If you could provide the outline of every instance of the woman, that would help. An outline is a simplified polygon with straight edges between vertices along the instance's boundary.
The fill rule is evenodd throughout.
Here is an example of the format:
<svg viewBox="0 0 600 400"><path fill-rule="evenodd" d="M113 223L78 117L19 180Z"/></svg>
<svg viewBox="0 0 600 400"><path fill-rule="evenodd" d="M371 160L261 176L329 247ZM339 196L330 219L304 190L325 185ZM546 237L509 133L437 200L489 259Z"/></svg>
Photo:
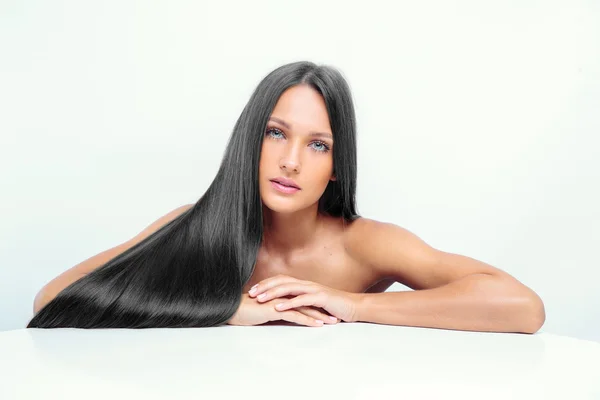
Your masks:
<svg viewBox="0 0 600 400"><path fill-rule="evenodd" d="M337 69L308 62L294 62L275 69L260 82L235 125L217 175L199 202L174 209L129 241L97 255L68 270L46 285L35 298L34 316L27 327L49 328L64 327L97 328L204 327L223 324L254 325L281 320L309 326L357 321L465 330L533 333L541 327L545 318L543 302L534 292L503 271L471 258L434 249L410 232L396 225L362 218L356 213L356 137L355 114L350 89ZM395 280L411 287L415 291L383 293Z"/></svg>

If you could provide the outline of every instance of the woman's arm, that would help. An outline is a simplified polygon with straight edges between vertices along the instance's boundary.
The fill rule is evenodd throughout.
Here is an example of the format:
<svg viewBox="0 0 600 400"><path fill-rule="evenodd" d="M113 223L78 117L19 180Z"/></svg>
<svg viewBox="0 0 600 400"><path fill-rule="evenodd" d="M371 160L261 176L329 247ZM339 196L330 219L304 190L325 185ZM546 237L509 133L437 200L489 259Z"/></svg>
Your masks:
<svg viewBox="0 0 600 400"><path fill-rule="evenodd" d="M545 311L542 299L535 292L501 269L467 256L441 251L430 246L413 233L397 225L361 218L348 230L347 247L355 257L377 272L379 276L386 276L413 289L413 291L361 294L357 310L359 320L384 324L417 326L465 330L509 332L536 332L545 322Z"/></svg>
<svg viewBox="0 0 600 400"><path fill-rule="evenodd" d="M189 204L177 208L158 219L133 238L125 242L91 257L60 274L45 285L37 294L34 300L33 309L34 315L59 294L63 290L70 285L85 276L135 245L190 208L194 204Z"/></svg>

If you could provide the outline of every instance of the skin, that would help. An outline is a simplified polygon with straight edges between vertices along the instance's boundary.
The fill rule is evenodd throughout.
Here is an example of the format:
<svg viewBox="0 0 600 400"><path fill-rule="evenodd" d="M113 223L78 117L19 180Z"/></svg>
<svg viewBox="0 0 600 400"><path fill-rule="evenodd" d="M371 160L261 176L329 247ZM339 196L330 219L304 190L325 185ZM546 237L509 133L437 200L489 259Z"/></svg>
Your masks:
<svg viewBox="0 0 600 400"><path fill-rule="evenodd" d="M265 132L259 164L259 186L264 215L263 238L254 274L244 288L248 289L261 280L277 274L286 274L321 283L352 292L385 291L394 281L368 270L347 251L346 235L353 223L344 225L342 219L318 213L318 202L330 181L336 181L333 172L333 153L335 145L325 102L322 96L308 85L296 85L283 92L271 113ZM274 189L270 180L277 177L292 178L301 189L293 194L284 194ZM332 137L309 136L314 132L323 133ZM354 280L348 280L348 276L354 276Z"/></svg>
<svg viewBox="0 0 600 400"><path fill-rule="evenodd" d="M323 232L325 221L317 212L318 201L325 190L330 180L334 180L332 151L334 144L329 118L323 98L313 89L308 86L300 85L288 89L280 97L270 117L262 147L259 168L259 187L263 204L264 226L264 247L269 253L289 257L314 245L316 240ZM279 192L272 187L270 180L280 176L294 180L301 190L293 194L286 194ZM311 137L308 132L318 132L328 134L332 137Z"/></svg>
<svg viewBox="0 0 600 400"><path fill-rule="evenodd" d="M337 179L333 173L333 153L335 145L325 102L320 94L308 85L297 85L283 92L274 108L268 121L262 146L259 167L259 186L264 215L263 238L253 276L244 287L244 293L261 280L280 274L287 274L352 292L385 291L394 280L380 280L373 285L378 276L367 272L356 260L352 259L346 250L344 237L346 229L341 218L336 218L318 213L318 203L329 182ZM270 180L277 177L285 177L295 181L301 189L293 194L284 194L273 188ZM323 133L328 136L310 136L313 132ZM346 279L354 274L355 280Z"/></svg>
<svg viewBox="0 0 600 400"><path fill-rule="evenodd" d="M313 89L307 86L297 86L289 89L280 96L271 116L287 123L288 128L280 122L268 121L267 131L275 127L263 141L259 166L259 189L263 203L264 235L259 251L254 274L244 289L245 293L258 281L283 273L312 280L350 291L361 292L366 290L376 277L348 255L344 246L342 220L317 214L318 201L330 180L334 180L332 151L334 143L332 138L309 137L307 133L316 131L331 134L330 122L323 98ZM109 260L138 243L187 210L195 204L187 204L167 213L130 240L89 258L66 271L45 285L36 296L34 303L34 314L38 311L68 285L81 278ZM281 176L293 179L302 188L294 195L281 194L274 190L269 179ZM325 149L323 143L329 147L329 152L317 152ZM346 277L350 275L355 276L351 281ZM380 285L381 292L386 289Z"/></svg>
<svg viewBox="0 0 600 400"><path fill-rule="evenodd" d="M334 180L332 152L334 148L333 138L309 136L311 132L332 133L324 101L320 94L308 86L295 86L284 92L276 104L266 128L259 165L259 189L263 205L264 233L253 274L243 289L242 305L230 323L248 325L281 320L312 326L320 326L314 322L319 319L329 323L328 314L336 316L340 320L479 331L535 333L545 321L544 304L537 294L504 271L472 258L435 249L408 230L393 224L380 222L361 217L352 222L318 213L318 202L330 180ZM34 314L65 287L145 238L194 205L190 204L178 208L160 218L131 240L88 259L65 272L47 284L38 294L34 302ZM284 194L274 189L270 180L281 176L293 179L301 189L293 194ZM394 282L402 283L414 291L382 293ZM276 306L284 302L284 311L276 311Z"/></svg>
<svg viewBox="0 0 600 400"><path fill-rule="evenodd" d="M295 86L283 93L271 114L261 152L259 172L259 182L264 215L264 234L254 273L244 289L244 301L252 300L261 303L290 299L278 310L287 310L302 306L314 307L349 322L362 321L391 324L483 331L501 331L535 333L546 320L543 303L537 294L504 271L476 259L435 249L411 232L396 225L363 218L344 224L342 219L318 214L318 202L330 179L334 181L332 152L334 148L333 138L309 137L310 132L331 133L325 102L318 92L307 86ZM302 190L292 194L282 194L272 187L270 180L279 176L293 179ZM382 293L396 281L412 288L415 292L395 293Z"/></svg>
<svg viewBox="0 0 600 400"><path fill-rule="evenodd" d="M318 213L318 203L329 182L337 179L333 173L333 153L335 145L325 102L321 95L308 85L297 85L283 92L273 110L266 127L259 164L259 190L263 204L264 232L254 275L245 287L249 288L260 280L276 274L286 274L324 283L347 291L362 292L377 284L372 290L383 291L392 284L393 280L381 281L383 277L361 269L360 263L351 256L346 249L345 236L351 224L344 225L342 219ZM277 177L292 178L301 189L293 194L284 194L274 189L270 180ZM313 132L323 133L331 137L311 136ZM354 281L347 280L349 274L356 276Z"/></svg>
<svg viewBox="0 0 600 400"><path fill-rule="evenodd" d="M263 238L253 276L244 288L246 294L251 286L262 280L283 274L325 284L332 287L351 292L384 291L394 282L370 271L360 262L352 257L347 250L345 237L350 224L344 225L342 219L318 213L318 202L329 182L337 179L333 173L333 160L334 142L329 117L324 100L318 92L306 85L297 85L283 92L272 112L265 131L259 166L259 186L264 214ZM284 194L273 188L270 180L277 177L292 178L301 189L293 194ZM327 319L325 315L313 314L329 323L338 322ZM328 136L310 136L313 132L323 133Z"/></svg>

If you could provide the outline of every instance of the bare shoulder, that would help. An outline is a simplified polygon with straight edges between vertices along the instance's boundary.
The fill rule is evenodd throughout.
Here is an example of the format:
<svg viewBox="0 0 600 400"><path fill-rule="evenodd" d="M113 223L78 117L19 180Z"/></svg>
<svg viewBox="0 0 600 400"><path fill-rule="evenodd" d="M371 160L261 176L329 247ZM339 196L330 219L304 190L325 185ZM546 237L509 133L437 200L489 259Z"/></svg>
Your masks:
<svg viewBox="0 0 600 400"><path fill-rule="evenodd" d="M155 228L159 228L163 226L169 222L173 220L194 206L194 204L186 204L176 208L159 218L157 221L153 222L151 226L154 225Z"/></svg>
<svg viewBox="0 0 600 400"><path fill-rule="evenodd" d="M428 249L434 250L412 232L396 224L362 217L346 225L344 236L344 243L347 253L358 262L371 270L371 272L387 282L399 282L408 286L406 279L399 280L398 266L403 259L413 257L415 253L426 254Z"/></svg>
<svg viewBox="0 0 600 400"><path fill-rule="evenodd" d="M186 204L176 208L164 215L161 219L162 220L166 222L168 222L174 219L188 210L194 206L196 204Z"/></svg>
<svg viewBox="0 0 600 400"><path fill-rule="evenodd" d="M363 268L369 269L369 273L376 277L376 280L372 287L367 290L367 292L383 292L396 281L396 280L378 270L371 256L369 250L372 246L374 240L381 240L381 237L376 237L382 233L382 228L389 224L365 217L361 217L353 221L344 223L345 227L343 233L343 241L345 250L348 255Z"/></svg>
<svg viewBox="0 0 600 400"><path fill-rule="evenodd" d="M360 217L353 221L345 223L345 227L343 236L344 246L348 254L353 258L361 262L368 264L368 260L364 259L367 255L366 249L370 247L373 240L387 223L364 217Z"/></svg>
<svg viewBox="0 0 600 400"><path fill-rule="evenodd" d="M155 232L194 206L194 204L187 204L178 207L172 210L160 217L149 225L142 231L137 235L127 242L131 245L136 244Z"/></svg>
<svg viewBox="0 0 600 400"><path fill-rule="evenodd" d="M435 288L473 274L482 274L499 276L511 280L515 280L505 272L482 261L466 256L436 249L427 243L416 234L407 229L390 222L382 222L365 218L360 218L351 224L345 233L345 241L346 251L362 263L369 266L375 273L388 277L393 278L398 282L415 290Z"/></svg>
<svg viewBox="0 0 600 400"><path fill-rule="evenodd" d="M416 243L425 244L419 237L409 230L391 222L378 221L370 218L361 217L346 225L346 229L344 235L345 244L350 252L355 255L373 254L367 251L375 246L380 250L388 247L392 247L400 245L411 245Z"/></svg>
<svg viewBox="0 0 600 400"><path fill-rule="evenodd" d="M344 243L347 251L348 251L353 255L357 255L361 248L365 243L376 231L382 227L386 223L364 217L360 217L353 221L345 223L344 236Z"/></svg>

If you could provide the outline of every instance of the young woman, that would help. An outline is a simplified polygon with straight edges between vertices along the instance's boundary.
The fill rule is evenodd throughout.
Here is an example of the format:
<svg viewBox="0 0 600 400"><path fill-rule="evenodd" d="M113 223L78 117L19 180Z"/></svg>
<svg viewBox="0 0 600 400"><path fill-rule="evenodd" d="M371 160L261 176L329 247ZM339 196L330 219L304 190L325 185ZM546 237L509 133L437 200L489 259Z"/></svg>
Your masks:
<svg viewBox="0 0 600 400"><path fill-rule="evenodd" d="M545 321L544 303L533 291L502 270L473 259L432 248L408 230L398 226L361 217L356 213L355 198L357 170L355 113L350 88L338 70L309 62L294 62L275 69L260 82L235 125L217 175L198 202L172 210L129 241L94 256L53 279L35 296L33 317L27 327L48 328L65 327L92 328L209 327L223 324L256 325L279 320L310 326L358 321L463 330L535 333ZM394 282L400 282L415 291L382 293Z"/></svg>

